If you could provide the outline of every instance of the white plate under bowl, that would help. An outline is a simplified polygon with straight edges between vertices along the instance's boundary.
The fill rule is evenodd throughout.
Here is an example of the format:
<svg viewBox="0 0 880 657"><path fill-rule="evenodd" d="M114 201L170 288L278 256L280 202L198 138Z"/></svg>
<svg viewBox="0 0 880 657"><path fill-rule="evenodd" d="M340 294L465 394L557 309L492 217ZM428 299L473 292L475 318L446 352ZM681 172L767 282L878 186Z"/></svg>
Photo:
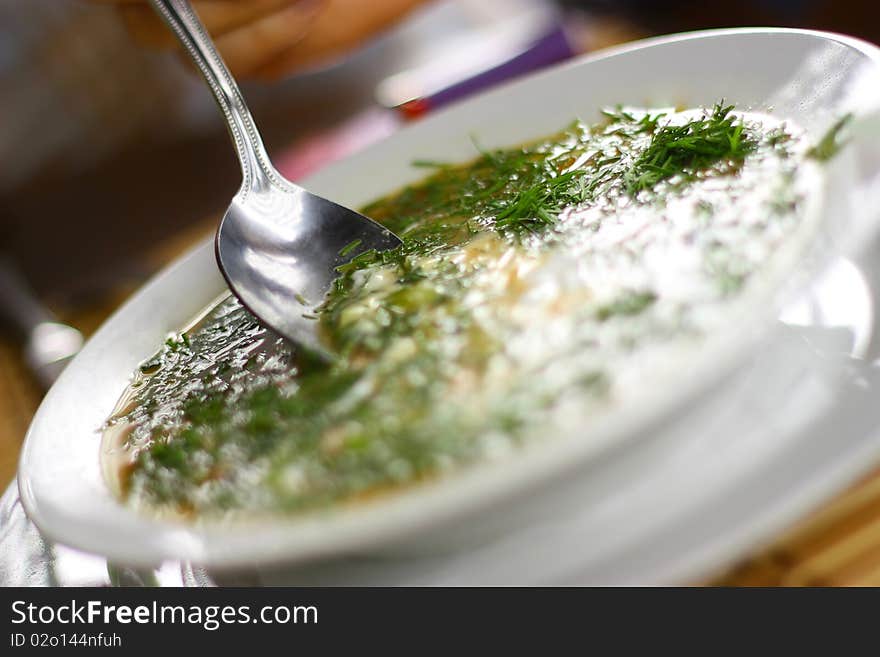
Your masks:
<svg viewBox="0 0 880 657"><path fill-rule="evenodd" d="M667 428L673 420L695 412L768 333L790 287L743 310L741 322L707 343L688 376L642 394L637 403L570 436L561 436L524 450L504 463L480 465L434 483L353 508L300 516L256 518L241 522L187 524L144 517L120 504L105 485L99 464L99 430L139 362L154 352L169 332L175 332L225 288L207 242L158 275L103 325L48 393L29 430L19 469L20 493L29 516L49 539L133 565L153 565L168 559L184 560L224 569L256 564L292 564L355 551L392 546L416 550L466 542L500 534L571 503L573 494L586 506L591 497L581 497L585 480L595 479L599 456L609 457L609 447L632 445ZM485 147L511 145L554 132L576 117L593 120L599 108L620 103L638 105L710 105L722 98L744 108L793 119L816 138L847 111L855 114L853 141L832 164L821 226L809 266L798 265L796 279L812 275L814 266L832 255L853 254L873 238L878 222L867 210L878 208L875 183L880 172L880 153L870 139L880 101L880 50L859 40L820 32L768 29L740 29L687 34L644 41L596 54L483 94L407 128L387 140L302 182L307 188L355 208L424 174L409 165L416 157L459 162L473 157L473 136Z"/></svg>

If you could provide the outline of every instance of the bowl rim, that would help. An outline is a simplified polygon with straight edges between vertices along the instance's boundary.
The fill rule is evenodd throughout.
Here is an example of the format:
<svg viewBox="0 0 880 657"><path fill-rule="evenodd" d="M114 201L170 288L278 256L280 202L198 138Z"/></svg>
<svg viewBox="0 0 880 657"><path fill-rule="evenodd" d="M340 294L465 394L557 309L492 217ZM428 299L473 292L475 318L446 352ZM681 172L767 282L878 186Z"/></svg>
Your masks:
<svg viewBox="0 0 880 657"><path fill-rule="evenodd" d="M62 513L46 504L38 493L30 470L43 418L60 389L57 385L46 397L28 429L19 465L19 492L27 514L47 537L133 565L152 565L167 559L183 559L208 566L229 567L254 563L290 563L370 547L418 533L428 525L476 515L502 500L527 495L551 478L571 477L597 454L596 445L607 449L609 445L620 447L632 441L619 438L632 437L647 426L660 425L676 411L709 395L765 332L771 318L763 317L765 328L733 335L724 334L724 340L710 341L705 348L713 354L714 362L694 358L702 364L682 387L655 395L632 415L617 414L608 425L590 428L591 441L578 441L569 436L554 438L554 449L542 449L544 443L526 447L505 463L482 463L430 483L356 507L291 517L268 516L221 526L157 521L119 504L126 514L134 515L145 532L163 532L168 539L158 551L154 543L142 544L130 537L106 546L101 536L75 526ZM821 31L780 28L730 28L683 33L649 38L598 51L498 87L440 111L424 121L440 120L451 112L458 112L488 97L556 71L574 69L623 54L672 43L741 35L802 35L837 42L861 52L880 67L880 48L857 38ZM209 239L163 269L107 319L89 342L99 341L107 326L138 303L142 292L175 275L177 270L199 259L213 256L213 245ZM418 128L422 123L403 128L388 139ZM94 528L109 529L96 519ZM353 157L369 157L369 149ZM265 540L254 540L256 530Z"/></svg>

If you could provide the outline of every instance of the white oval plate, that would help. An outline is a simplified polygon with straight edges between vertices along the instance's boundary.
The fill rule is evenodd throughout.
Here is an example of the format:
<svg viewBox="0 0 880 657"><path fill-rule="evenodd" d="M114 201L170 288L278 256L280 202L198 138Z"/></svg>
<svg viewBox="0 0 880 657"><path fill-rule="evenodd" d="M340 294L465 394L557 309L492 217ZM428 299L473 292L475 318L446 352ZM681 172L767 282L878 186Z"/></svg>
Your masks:
<svg viewBox="0 0 880 657"><path fill-rule="evenodd" d="M707 354L683 382L645 395L625 413L618 412L574 436L565 436L525 450L505 463L477 466L452 477L352 509L227 523L186 524L143 517L120 504L105 485L99 462L100 428L139 362L155 351L168 333L178 330L225 288L207 242L158 275L104 324L45 397L28 433L19 471L21 496L29 516L49 539L133 565L154 565L169 558L225 568L265 563L285 564L409 541L415 545L455 544L518 526L555 508L589 472L606 447L638 444L626 439L658 432L676 409L680 416L694 410L757 342L781 304L781 294L749 309L744 322L705 347ZM638 105L711 105L722 97L738 106L793 119L817 137L845 112L854 112L859 126L880 108L880 50L859 40L819 32L767 29L739 29L687 34L644 41L590 56L481 95L404 129L389 139L302 182L307 188L355 208L424 174L409 165L414 158L460 161L473 157L473 135L485 147L509 145L552 133L578 116L591 121L601 107L620 103ZM880 168L878 152L858 130L853 142L833 165L832 189L823 219L822 246L827 253L851 253L873 235L877 222L861 213Z"/></svg>

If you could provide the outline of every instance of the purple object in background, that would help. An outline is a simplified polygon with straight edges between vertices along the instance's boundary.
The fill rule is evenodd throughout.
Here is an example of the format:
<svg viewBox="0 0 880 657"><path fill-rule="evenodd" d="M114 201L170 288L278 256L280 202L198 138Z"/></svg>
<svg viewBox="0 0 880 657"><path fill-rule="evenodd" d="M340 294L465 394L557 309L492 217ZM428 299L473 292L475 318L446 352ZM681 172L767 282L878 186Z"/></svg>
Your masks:
<svg viewBox="0 0 880 657"><path fill-rule="evenodd" d="M409 100L395 107L407 118L412 119L500 83L570 58L576 54L561 24L555 24L550 31L546 33L523 51L504 62L426 96Z"/></svg>
<svg viewBox="0 0 880 657"><path fill-rule="evenodd" d="M278 156L276 165L283 174L293 180L298 180L319 169L393 133L400 125L402 119L416 119L429 112L511 79L567 59L577 53L560 24L554 21L537 39L533 39L529 45L502 59L501 63L485 66L478 73L465 77L451 84L437 85L436 90L413 98L407 98L406 94L413 80L408 79L406 84L389 84L390 79L386 79L384 88L376 91L384 108L369 108L330 130L319 133L299 142ZM415 78L417 87L428 88L437 80L432 79L432 70L414 69L405 74Z"/></svg>

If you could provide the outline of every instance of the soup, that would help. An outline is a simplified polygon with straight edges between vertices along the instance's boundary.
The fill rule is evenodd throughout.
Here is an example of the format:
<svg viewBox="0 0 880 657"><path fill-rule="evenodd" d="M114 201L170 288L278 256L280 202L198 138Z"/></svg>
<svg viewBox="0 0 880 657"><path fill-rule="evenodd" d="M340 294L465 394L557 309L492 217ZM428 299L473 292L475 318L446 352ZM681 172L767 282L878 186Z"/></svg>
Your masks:
<svg viewBox="0 0 880 657"><path fill-rule="evenodd" d="M517 450L580 426L589 441L589 420L626 407L636 390L658 380L674 387L677 378L664 373L663 364L673 362L685 369L705 338L735 321L734 304L759 284L779 251L809 228L803 208L816 186L820 160L833 150L835 133L814 146L795 125L722 105L687 110L614 108L596 125L577 122L557 134L522 147L485 151L469 163L415 162L426 169L426 178L361 209L404 239L396 251L360 253L340 269L338 280L313 318L328 349L339 356L334 363L317 362L265 328L230 295L223 298L141 365L105 428L105 457L121 499L148 512L207 518L238 514L303 512L370 499L483 462L503 459Z"/></svg>

